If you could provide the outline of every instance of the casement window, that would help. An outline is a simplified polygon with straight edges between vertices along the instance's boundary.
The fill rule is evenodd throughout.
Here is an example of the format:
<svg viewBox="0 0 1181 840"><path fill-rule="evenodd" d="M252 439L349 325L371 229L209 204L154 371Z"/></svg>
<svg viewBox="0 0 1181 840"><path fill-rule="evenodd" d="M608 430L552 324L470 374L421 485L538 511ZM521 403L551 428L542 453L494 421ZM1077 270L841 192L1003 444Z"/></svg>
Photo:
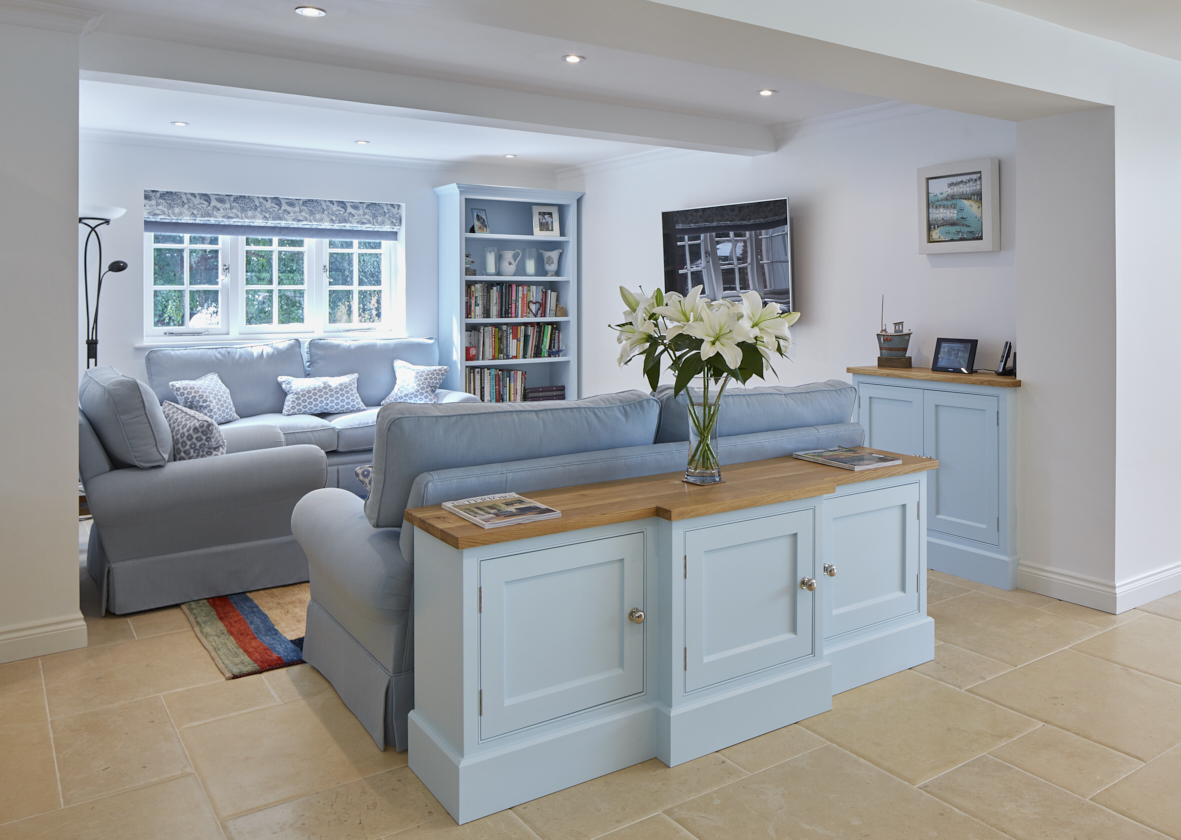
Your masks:
<svg viewBox="0 0 1181 840"><path fill-rule="evenodd" d="M145 336L164 342L190 340L201 336L256 337L358 332L405 333L404 294L401 281L403 258L400 246L401 205L379 205L145 191ZM335 222L334 227L312 227L316 213ZM247 214L247 218L215 218L220 210L225 214ZM300 218L275 220L284 210ZM265 219L249 219L250 213Z"/></svg>
<svg viewBox="0 0 1181 840"><path fill-rule="evenodd" d="M700 284L705 287L705 294L712 299L733 298L745 291L755 290L763 294L777 286L776 276L787 271L790 259L788 234L785 228L740 232L722 232L678 236L677 245L682 252L679 272L687 289Z"/></svg>

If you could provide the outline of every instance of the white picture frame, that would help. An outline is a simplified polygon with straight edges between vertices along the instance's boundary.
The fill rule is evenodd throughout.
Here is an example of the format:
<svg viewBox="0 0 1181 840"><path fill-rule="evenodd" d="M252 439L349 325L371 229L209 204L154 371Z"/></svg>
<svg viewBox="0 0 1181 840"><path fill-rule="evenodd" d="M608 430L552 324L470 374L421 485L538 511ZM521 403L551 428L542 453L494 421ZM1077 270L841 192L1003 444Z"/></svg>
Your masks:
<svg viewBox="0 0 1181 840"><path fill-rule="evenodd" d="M997 251L1001 250L999 191L999 159L985 158L918 168L918 229L920 254L940 254Z"/></svg>
<svg viewBox="0 0 1181 840"><path fill-rule="evenodd" d="M557 206L542 206L532 205L532 224L534 236L550 236L557 237L561 236L560 229L560 224Z"/></svg>

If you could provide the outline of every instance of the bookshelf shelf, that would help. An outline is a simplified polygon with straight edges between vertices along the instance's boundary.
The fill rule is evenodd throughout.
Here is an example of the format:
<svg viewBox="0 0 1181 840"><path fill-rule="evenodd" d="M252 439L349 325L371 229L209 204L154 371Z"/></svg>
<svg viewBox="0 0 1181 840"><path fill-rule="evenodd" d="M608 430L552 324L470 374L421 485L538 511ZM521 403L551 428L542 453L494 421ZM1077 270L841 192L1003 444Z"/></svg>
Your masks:
<svg viewBox="0 0 1181 840"><path fill-rule="evenodd" d="M451 369L442 387L455 390L467 390L468 370L495 368L525 370L525 387L564 386L566 399L578 399L579 389L577 363L579 319L578 268L578 201L583 193L463 184L452 184L436 188L439 217L439 336L441 357ZM556 294L567 315L563 317L491 318L470 319L465 316L468 286L479 283L536 286ZM561 335L562 356L466 361L465 340L467 332L478 328L499 327L528 329L530 325L552 325ZM515 275L466 274L466 257L470 254L479 272L484 270L488 256L485 251L502 244L506 250L561 250L557 276L525 275L526 254L521 254ZM537 236L532 233L532 207L536 205L557 206L558 227L566 236ZM492 233L467 233L473 222L473 208L484 211ZM541 268L542 256L537 254L537 268Z"/></svg>

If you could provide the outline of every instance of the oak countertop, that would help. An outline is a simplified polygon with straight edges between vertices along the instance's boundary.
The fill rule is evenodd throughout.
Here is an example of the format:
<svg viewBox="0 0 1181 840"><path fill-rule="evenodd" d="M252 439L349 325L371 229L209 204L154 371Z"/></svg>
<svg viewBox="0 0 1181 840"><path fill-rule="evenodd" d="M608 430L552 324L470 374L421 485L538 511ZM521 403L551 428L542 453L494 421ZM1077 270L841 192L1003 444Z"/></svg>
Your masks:
<svg viewBox="0 0 1181 840"><path fill-rule="evenodd" d="M980 371L972 374L950 373L914 368L882 368L875 366L846 367L848 373L857 375L907 379L1008 388L1016 388L1021 386L1021 380L1010 376L998 376L992 371Z"/></svg>
<svg viewBox="0 0 1181 840"><path fill-rule="evenodd" d="M462 549L655 517L673 521L830 494L843 485L937 469L937 460L899 454L902 464L859 471L845 470L787 457L723 466L723 482L709 487L684 484L681 472L532 492L527 497L561 511L559 518L489 529L481 528L437 506L407 509L404 520L454 548Z"/></svg>

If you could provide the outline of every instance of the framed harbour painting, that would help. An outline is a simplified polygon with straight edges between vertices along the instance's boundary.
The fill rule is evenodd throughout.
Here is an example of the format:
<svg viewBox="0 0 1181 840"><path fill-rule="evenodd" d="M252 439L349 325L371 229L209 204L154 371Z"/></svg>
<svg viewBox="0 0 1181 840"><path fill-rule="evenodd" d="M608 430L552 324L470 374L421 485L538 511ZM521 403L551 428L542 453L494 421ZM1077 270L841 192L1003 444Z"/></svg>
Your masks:
<svg viewBox="0 0 1181 840"><path fill-rule="evenodd" d="M1000 250L999 207L999 163L997 158L985 158L918 169L919 227L919 253L924 254L962 253Z"/></svg>

